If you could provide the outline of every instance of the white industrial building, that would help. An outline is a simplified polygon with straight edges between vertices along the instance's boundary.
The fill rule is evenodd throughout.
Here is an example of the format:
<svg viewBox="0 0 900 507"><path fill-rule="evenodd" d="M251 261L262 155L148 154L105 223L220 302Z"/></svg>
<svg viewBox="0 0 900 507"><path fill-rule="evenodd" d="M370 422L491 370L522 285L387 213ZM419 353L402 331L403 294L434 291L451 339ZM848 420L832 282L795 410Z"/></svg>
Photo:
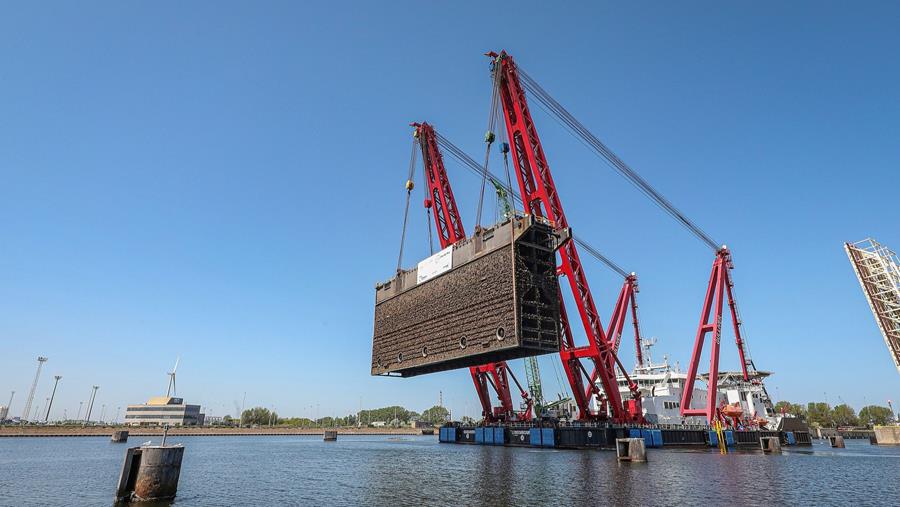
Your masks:
<svg viewBox="0 0 900 507"><path fill-rule="evenodd" d="M204 414L200 413L201 406L185 404L182 398L170 397L153 397L146 404L132 405L127 406L125 417L125 424L133 426L161 426L167 424L171 426L198 426L204 424Z"/></svg>

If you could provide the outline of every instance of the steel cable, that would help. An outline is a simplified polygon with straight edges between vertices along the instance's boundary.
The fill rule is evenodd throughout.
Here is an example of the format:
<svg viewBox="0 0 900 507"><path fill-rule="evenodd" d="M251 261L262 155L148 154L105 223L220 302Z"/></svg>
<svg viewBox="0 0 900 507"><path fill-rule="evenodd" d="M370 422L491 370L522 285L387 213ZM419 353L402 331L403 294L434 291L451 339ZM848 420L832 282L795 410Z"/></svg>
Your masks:
<svg viewBox="0 0 900 507"><path fill-rule="evenodd" d="M490 178L498 183L507 193L513 197L514 203L521 205L524 210L524 204L516 189L513 188L508 179L506 183L491 173L441 134L436 132L438 142L445 151L471 171L484 178ZM620 275L625 277L630 274L613 261L601 253L594 247L578 236L573 234L573 238L577 244L581 246L592 256Z"/></svg>
<svg viewBox="0 0 900 507"><path fill-rule="evenodd" d="M593 150L611 167L648 197L658 206L666 212L703 242L716 252L721 247L711 237L679 210L635 171L623 161L608 147L595 136L532 78L520 66L519 71L524 86L541 104L551 115Z"/></svg>
<svg viewBox="0 0 900 507"><path fill-rule="evenodd" d="M487 131L485 135L486 146L484 168L488 167L490 152L492 144L494 140L494 131L496 124L497 112L499 104L499 82L495 74L492 78L492 92ZM483 204L487 175L486 171L482 178L477 212L476 217L476 227L480 227L481 223Z"/></svg>
<svg viewBox="0 0 900 507"><path fill-rule="evenodd" d="M411 192L413 188L413 177L417 159L417 153L416 149L417 141L414 137L413 141L408 174L408 178L405 185L407 191L402 230L398 257L397 270L398 274L402 268L402 262L408 219L408 215L411 197Z"/></svg>

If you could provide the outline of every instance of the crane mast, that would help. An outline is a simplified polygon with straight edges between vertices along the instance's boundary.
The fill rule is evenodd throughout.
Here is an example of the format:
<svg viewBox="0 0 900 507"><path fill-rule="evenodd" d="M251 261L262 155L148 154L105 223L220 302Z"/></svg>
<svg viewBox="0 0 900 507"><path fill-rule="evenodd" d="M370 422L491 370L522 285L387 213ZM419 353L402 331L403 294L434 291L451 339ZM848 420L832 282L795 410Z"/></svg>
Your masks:
<svg viewBox="0 0 900 507"><path fill-rule="evenodd" d="M561 297L561 322L563 333L560 355L579 413L579 419L605 419L607 415L602 402L598 411L591 412L590 403L593 396L603 399L592 377L599 379L614 422L642 421L639 393L635 384L629 380L632 397L627 408L622 404L615 373L614 365L618 365L624 371L606 337L574 241L566 244L560 251L561 262L556 271L566 278L575 300L577 309L589 342L587 346L576 346ZM549 220L559 227L569 226L526 100L515 62L505 51L499 54L491 52L487 54L492 60L492 70L499 95L513 160L513 165L526 213ZM591 359L595 373L589 375L580 359Z"/></svg>
<svg viewBox="0 0 900 507"><path fill-rule="evenodd" d="M432 126L427 123L413 123L414 133L422 152L428 196L424 202L425 208L434 210L434 221L442 249L446 248L466 238L463 225L438 145L436 134ZM523 389L505 361L470 367L470 373L476 388L484 419L489 422L500 420L526 420L531 418L532 401L527 392ZM509 381L510 377L518 388L526 407L522 413L516 412L513 405ZM500 402L500 407L493 407L489 388L493 388Z"/></svg>
<svg viewBox="0 0 900 507"><path fill-rule="evenodd" d="M636 361L639 366L643 364L643 358L641 348L641 336L637 311L636 293L639 292L636 273L630 273L626 277L615 306L614 307L613 315L609 322L607 330L608 343L614 353L618 354L622 336L624 324L628 313L631 313L634 332L634 337L636 356ZM615 367L614 363L611 368Z"/></svg>

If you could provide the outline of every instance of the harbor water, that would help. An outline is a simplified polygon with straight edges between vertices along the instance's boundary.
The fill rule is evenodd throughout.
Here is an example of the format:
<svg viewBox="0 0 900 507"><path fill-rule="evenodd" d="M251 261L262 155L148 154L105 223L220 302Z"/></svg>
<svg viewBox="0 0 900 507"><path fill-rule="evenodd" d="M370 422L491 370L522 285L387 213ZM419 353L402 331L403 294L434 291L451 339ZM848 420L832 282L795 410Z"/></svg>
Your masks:
<svg viewBox="0 0 900 507"><path fill-rule="evenodd" d="M820 440L806 448L786 448L783 455L771 456L756 452L734 452L724 456L713 450L648 449L648 464L617 463L614 451L540 450L541 449L439 444L436 436L340 436L336 442L323 442L322 436L271 436L169 437L172 443L182 442L186 447L176 506L271 505L628 505L900 505L900 447L877 447L865 441L848 441L846 449L832 449ZM74 437L66 438L0 438L0 506L94 506L111 505L126 446L110 443L109 437ZM138 445L148 438L132 437L128 445Z"/></svg>

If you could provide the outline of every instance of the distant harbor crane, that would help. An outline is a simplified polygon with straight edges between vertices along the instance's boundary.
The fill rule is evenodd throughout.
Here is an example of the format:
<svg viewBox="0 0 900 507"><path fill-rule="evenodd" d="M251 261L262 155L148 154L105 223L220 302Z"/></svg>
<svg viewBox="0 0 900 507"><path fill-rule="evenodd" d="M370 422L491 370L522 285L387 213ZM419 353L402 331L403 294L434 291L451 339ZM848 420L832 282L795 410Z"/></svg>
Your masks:
<svg viewBox="0 0 900 507"><path fill-rule="evenodd" d="M47 408L44 420L44 422L48 422L50 412L57 388L59 380L63 377L59 375L54 376L55 381L51 396L49 399Z"/></svg>
<svg viewBox="0 0 900 507"><path fill-rule="evenodd" d="M92 410L93 404L96 397L96 393L99 388L100 387L97 385L92 386L92 391L89 399L89 403L87 413L84 421L84 425L87 425L90 421L90 417Z"/></svg>
<svg viewBox="0 0 900 507"><path fill-rule="evenodd" d="M48 361L48 357L39 356L37 359L38 363L38 367L23 410L22 422L30 421L32 405L38 382L42 368L44 363Z"/></svg>

